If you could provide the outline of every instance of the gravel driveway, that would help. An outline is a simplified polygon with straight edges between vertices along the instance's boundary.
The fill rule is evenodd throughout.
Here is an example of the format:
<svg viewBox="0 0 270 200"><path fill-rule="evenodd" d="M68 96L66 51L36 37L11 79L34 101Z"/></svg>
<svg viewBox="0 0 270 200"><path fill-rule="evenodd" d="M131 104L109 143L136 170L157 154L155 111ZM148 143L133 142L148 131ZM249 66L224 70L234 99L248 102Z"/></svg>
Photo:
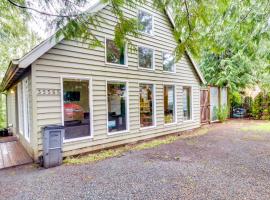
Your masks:
<svg viewBox="0 0 270 200"><path fill-rule="evenodd" d="M77 199L158 199L196 199L200 200L207 199L240 199L238 200L249 199L270 200L270 129L258 128L270 122L236 120L220 124L211 125L207 134L202 136L181 140L154 148L140 151L131 151L122 156L84 165L69 166L65 165L50 169L38 169L31 165L24 166L0 171L0 199L36 199Z"/></svg>

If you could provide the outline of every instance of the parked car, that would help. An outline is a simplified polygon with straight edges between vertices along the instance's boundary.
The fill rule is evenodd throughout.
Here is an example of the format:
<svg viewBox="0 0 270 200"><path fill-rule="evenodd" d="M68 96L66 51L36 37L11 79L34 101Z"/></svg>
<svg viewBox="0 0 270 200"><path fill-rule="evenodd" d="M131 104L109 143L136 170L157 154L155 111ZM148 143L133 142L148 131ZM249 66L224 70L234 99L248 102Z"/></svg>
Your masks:
<svg viewBox="0 0 270 200"><path fill-rule="evenodd" d="M246 117L246 109L241 107L235 107L237 108L233 108L233 118L242 118Z"/></svg>
<svg viewBox="0 0 270 200"><path fill-rule="evenodd" d="M84 117L84 111L82 107L74 103L65 103L64 106L64 118L65 122L74 122L81 123L83 121Z"/></svg>

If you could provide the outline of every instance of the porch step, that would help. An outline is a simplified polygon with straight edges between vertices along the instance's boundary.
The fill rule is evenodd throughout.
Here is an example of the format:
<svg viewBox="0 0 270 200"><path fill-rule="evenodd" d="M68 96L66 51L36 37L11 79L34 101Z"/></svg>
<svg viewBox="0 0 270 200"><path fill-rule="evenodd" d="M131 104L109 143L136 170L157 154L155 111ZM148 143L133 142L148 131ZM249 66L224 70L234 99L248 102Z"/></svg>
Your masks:
<svg viewBox="0 0 270 200"><path fill-rule="evenodd" d="M13 136L10 136L6 137L0 137L0 143L2 143L16 141L18 140L17 137Z"/></svg>

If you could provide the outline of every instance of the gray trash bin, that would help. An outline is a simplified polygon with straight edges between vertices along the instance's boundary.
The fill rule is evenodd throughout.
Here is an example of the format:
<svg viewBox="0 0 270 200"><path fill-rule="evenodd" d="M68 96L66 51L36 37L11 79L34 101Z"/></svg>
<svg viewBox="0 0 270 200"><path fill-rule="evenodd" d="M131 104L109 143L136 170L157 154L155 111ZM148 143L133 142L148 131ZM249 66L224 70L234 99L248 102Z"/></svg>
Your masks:
<svg viewBox="0 0 270 200"><path fill-rule="evenodd" d="M47 168L58 166L62 164L62 159L63 161L62 154L62 149L64 134L65 131L63 126L55 125L50 125L52 126L47 126L43 128L43 165L46 169Z"/></svg>

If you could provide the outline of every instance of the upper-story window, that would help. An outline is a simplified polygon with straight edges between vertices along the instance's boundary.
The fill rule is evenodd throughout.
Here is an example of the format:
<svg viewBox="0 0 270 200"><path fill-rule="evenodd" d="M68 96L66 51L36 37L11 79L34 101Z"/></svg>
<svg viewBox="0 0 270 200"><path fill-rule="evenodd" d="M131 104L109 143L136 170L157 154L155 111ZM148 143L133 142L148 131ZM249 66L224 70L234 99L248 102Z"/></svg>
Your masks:
<svg viewBox="0 0 270 200"><path fill-rule="evenodd" d="M115 45L114 41L110 39L106 39L106 62L108 63L120 65L126 65L127 61L126 51L126 47L120 48L119 48Z"/></svg>
<svg viewBox="0 0 270 200"><path fill-rule="evenodd" d="M163 53L163 71L171 72L175 72L175 56L173 54L169 53Z"/></svg>
<svg viewBox="0 0 270 200"><path fill-rule="evenodd" d="M143 47L138 47L138 50L139 68L150 69L154 69L154 50L149 48Z"/></svg>
<svg viewBox="0 0 270 200"><path fill-rule="evenodd" d="M145 11L141 10L139 10L138 13L138 19L139 27L139 31L146 34L153 35L153 18L152 14L149 13Z"/></svg>

